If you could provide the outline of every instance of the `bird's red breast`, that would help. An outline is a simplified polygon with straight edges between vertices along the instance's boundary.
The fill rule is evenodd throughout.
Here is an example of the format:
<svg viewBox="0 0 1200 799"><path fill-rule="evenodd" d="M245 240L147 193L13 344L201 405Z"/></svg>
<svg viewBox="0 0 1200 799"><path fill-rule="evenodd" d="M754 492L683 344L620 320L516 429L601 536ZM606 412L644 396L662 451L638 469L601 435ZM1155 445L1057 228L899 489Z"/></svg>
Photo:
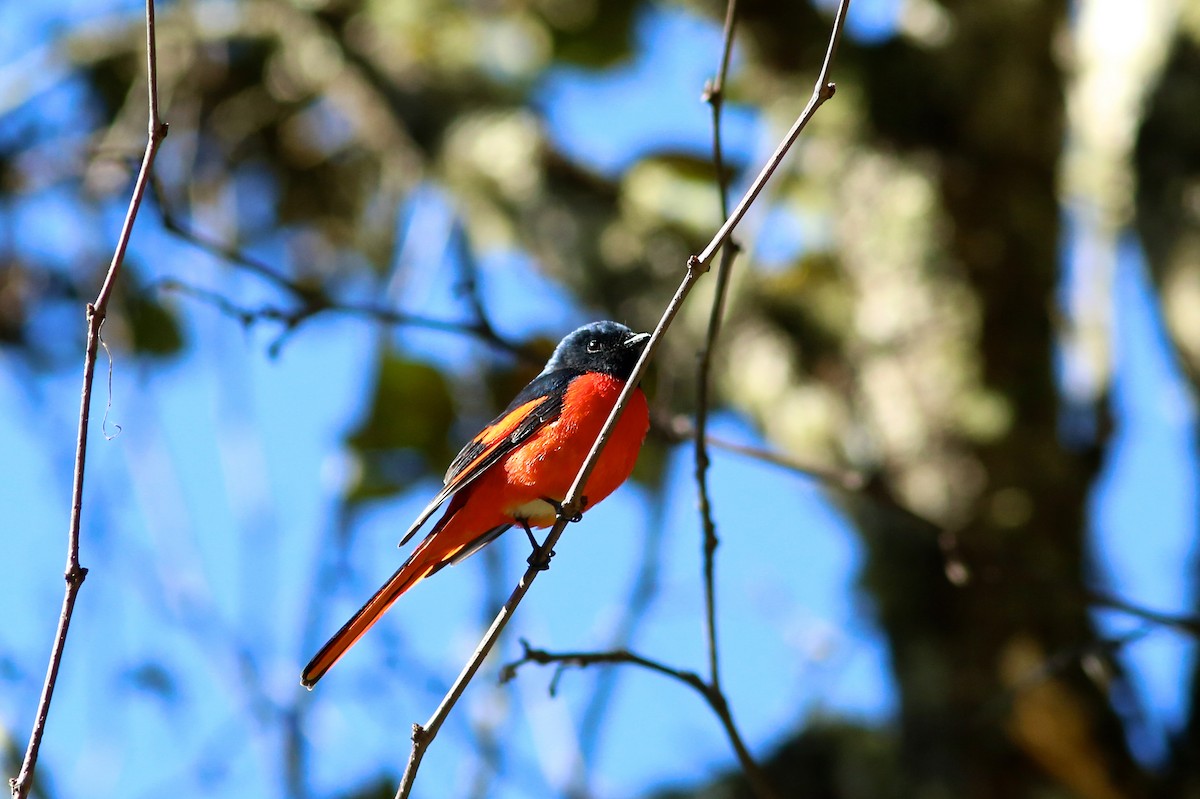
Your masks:
<svg viewBox="0 0 1200 799"><path fill-rule="evenodd" d="M561 504L616 401L625 382L608 375L589 373L574 378L566 388L560 414L456 495L428 538L430 546L420 559L432 561L432 568L453 559L493 528L527 521L531 527L542 528L553 525L558 511L545 498ZM584 488L588 506L594 506L618 488L631 474L650 423L645 395L640 388L636 389Z"/></svg>
<svg viewBox="0 0 1200 799"><path fill-rule="evenodd" d="M602 373L587 373L573 379L566 389L561 413L556 420L543 427L528 444L515 450L504 461L503 478L510 496L504 510L511 514L518 511L514 504L546 496L560 503L565 497L623 388L624 381ZM648 407L644 393L639 387L633 394L586 484L583 492L589 506L600 502L624 482L631 474L649 425ZM531 526L544 527L553 524L556 513L528 518Z"/></svg>

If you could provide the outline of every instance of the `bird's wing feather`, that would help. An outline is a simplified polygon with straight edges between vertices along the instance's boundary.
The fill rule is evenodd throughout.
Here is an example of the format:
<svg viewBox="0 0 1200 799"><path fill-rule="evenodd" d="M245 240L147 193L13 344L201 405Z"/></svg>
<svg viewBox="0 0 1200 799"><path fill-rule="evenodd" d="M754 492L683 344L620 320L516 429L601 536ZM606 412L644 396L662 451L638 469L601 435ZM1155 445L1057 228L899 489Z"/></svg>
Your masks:
<svg viewBox="0 0 1200 799"><path fill-rule="evenodd" d="M446 484L417 517L400 541L401 546L408 542L418 530L449 497L469 484L548 423L557 418L561 411L565 386L577 375L567 370L541 374L523 389L504 411L460 451L448 469L444 479Z"/></svg>

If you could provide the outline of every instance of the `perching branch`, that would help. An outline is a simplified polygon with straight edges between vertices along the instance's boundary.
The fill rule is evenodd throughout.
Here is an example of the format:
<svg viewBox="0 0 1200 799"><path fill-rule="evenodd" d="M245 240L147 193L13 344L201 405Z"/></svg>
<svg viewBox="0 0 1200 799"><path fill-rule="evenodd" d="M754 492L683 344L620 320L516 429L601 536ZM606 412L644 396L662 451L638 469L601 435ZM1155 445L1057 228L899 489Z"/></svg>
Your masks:
<svg viewBox="0 0 1200 799"><path fill-rule="evenodd" d="M693 261L707 268L717 250L722 247L731 236L733 229L737 226L817 110L834 95L837 86L829 80L833 60L836 54L850 0L840 0L822 67L814 86L814 91L805 107L759 173L749 188L720 229L699 256L693 256L689 263Z"/></svg>
<svg viewBox="0 0 1200 799"><path fill-rule="evenodd" d="M72 503L68 535L68 549L65 576L66 590L55 637L30 739L18 776L9 781L13 799L25 799L31 790L36 766L76 599L88 571L81 566L79 558L82 499L92 387L100 335L109 301L120 273L133 227L159 146L167 134L168 126L159 118L154 7L153 0L146 1L148 112L148 139L133 191L108 271L95 301L86 306L87 333L81 402L73 476Z"/></svg>
<svg viewBox="0 0 1200 799"><path fill-rule="evenodd" d="M531 560L535 565L547 563L569 520L582 511L583 488L595 467L601 452L638 385L664 334L699 278L708 270L714 254L727 240L799 135L822 104L834 95L835 87L829 80L831 65L843 27L849 0L840 0L825 59L812 96L804 109L730 216L704 250L688 259L684 277L661 317L565 498L555 523L546 536L541 548ZM414 724L410 756L396 794L396 799L404 799L409 795L424 754L451 710L493 646L539 572L539 567L530 565L442 702L425 725Z"/></svg>

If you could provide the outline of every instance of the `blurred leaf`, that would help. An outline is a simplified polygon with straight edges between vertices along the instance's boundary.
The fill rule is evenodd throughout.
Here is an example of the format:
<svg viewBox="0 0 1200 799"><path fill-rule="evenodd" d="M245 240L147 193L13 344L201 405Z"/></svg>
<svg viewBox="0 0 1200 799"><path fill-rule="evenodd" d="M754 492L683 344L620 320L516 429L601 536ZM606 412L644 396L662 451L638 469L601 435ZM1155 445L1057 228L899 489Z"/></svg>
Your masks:
<svg viewBox="0 0 1200 799"><path fill-rule="evenodd" d="M405 358L393 352L386 352L380 360L374 397L367 416L348 438L348 444L360 459L361 473L351 488L348 501L356 502L397 493L431 470L439 470L449 463L455 454L448 441L455 414L455 404L448 384L441 372L429 364Z"/></svg>
<svg viewBox="0 0 1200 799"><path fill-rule="evenodd" d="M796 799L811 799L835 797L842 799L883 799L908 795L901 751L895 734L887 729L876 729L852 723L818 719L782 743L763 764L765 773L781 795ZM744 799L754 795L742 772L732 771L695 790L669 789L652 794L653 799Z"/></svg>
<svg viewBox="0 0 1200 799"><path fill-rule="evenodd" d="M185 344L181 327L173 312L148 293L140 290L124 296L123 310L128 322L132 348L136 354L154 357L169 357L179 354Z"/></svg>
<svg viewBox="0 0 1200 799"><path fill-rule="evenodd" d="M540 10L552 30L555 57L559 61L585 67L604 67L628 56L631 49L631 30L637 3L630 0L609 0L605 2L574 2L570 0L550 0L541 4Z"/></svg>
<svg viewBox="0 0 1200 799"><path fill-rule="evenodd" d="M523 343L524 351L530 354L528 359L523 359L508 367L489 370L486 379L494 411L497 413L508 405L523 388L538 375L544 363L549 359L557 342L545 337L539 337Z"/></svg>
<svg viewBox="0 0 1200 799"><path fill-rule="evenodd" d="M654 163L668 168L675 173L679 179L700 181L707 185L710 189L714 186L715 172L711 156L707 155L699 156L687 152L663 149L649 154L641 160L646 163Z"/></svg>
<svg viewBox="0 0 1200 799"><path fill-rule="evenodd" d="M139 691L151 694L166 701L170 701L177 698L179 692L175 681L170 672L162 664L152 663L144 663L126 672L123 676L124 681Z"/></svg>
<svg viewBox="0 0 1200 799"><path fill-rule="evenodd" d="M796 352L805 371L814 371L818 362L825 358L836 358L852 324L855 299L853 290L839 270L836 260L827 253L808 253L790 267L781 271L768 273L754 272L750 303L777 329L787 334L797 345Z"/></svg>
<svg viewBox="0 0 1200 799"><path fill-rule="evenodd" d="M698 159L677 155L671 155L641 160L627 171L622 181L622 199L627 217L642 226L653 228L660 226L677 232L689 238L689 249L697 249L703 245L713 226L713 221L722 217L718 195L713 189L714 175L711 166Z"/></svg>
<svg viewBox="0 0 1200 799"><path fill-rule="evenodd" d="M341 795L341 799L390 799L395 795L397 778L393 776L383 775L352 789Z"/></svg>
<svg viewBox="0 0 1200 799"><path fill-rule="evenodd" d="M17 262L6 262L0 265L0 345L24 345L24 328L28 290L28 276Z"/></svg>
<svg viewBox="0 0 1200 799"><path fill-rule="evenodd" d="M141 76L141 62L136 52L125 50L95 60L85 74L89 79L93 93L92 98L101 105L100 116L105 120L113 119L127 100L130 84Z"/></svg>
<svg viewBox="0 0 1200 799"><path fill-rule="evenodd" d="M643 446L636 465L631 477L634 481L652 489L658 489L662 487L668 461L673 445L652 435L648 435Z"/></svg>

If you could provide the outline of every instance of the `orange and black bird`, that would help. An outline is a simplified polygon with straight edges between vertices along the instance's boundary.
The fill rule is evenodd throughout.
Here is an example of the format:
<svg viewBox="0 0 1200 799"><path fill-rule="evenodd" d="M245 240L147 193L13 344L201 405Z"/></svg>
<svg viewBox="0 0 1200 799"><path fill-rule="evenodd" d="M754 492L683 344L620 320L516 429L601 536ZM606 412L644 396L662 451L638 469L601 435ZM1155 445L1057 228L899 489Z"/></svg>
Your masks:
<svg viewBox="0 0 1200 799"><path fill-rule="evenodd" d="M400 543L404 545L448 498L450 505L418 547L366 604L326 643L303 670L301 683L309 689L365 634L407 589L444 567L467 558L514 525L524 529L534 547L533 564L539 546L531 529L552 526L564 499L650 337L616 322L602 321L583 326L566 336L557 346L543 371L518 394L506 409L465 446L449 466L442 489L411 525ZM595 506L630 476L648 428L648 406L641 388L636 389L584 488L586 505Z"/></svg>

